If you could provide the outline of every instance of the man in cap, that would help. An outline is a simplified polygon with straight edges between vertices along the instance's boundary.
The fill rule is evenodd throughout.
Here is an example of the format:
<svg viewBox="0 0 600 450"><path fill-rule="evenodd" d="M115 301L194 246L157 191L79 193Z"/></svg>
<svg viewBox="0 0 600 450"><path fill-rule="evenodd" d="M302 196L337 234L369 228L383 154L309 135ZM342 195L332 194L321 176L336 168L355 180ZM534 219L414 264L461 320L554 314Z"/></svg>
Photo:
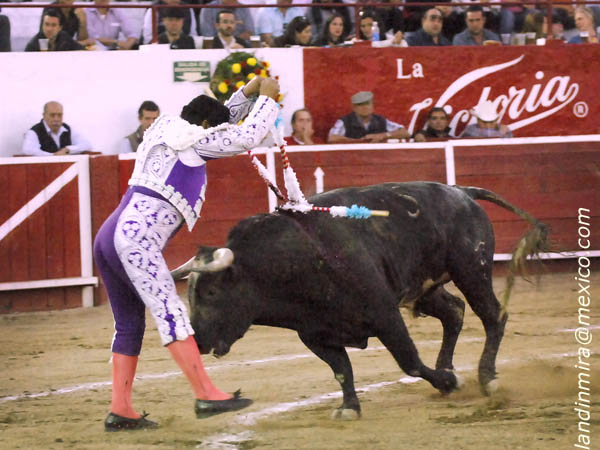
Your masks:
<svg viewBox="0 0 600 450"><path fill-rule="evenodd" d="M410 136L407 130L401 125L391 121L380 115L373 114L374 107L373 102L373 92L362 91L355 94L351 97L353 108L353 112L337 120L329 132L328 139L328 143L351 143L368 141L372 143L383 142L390 138L399 139L407 138Z"/></svg>
<svg viewBox="0 0 600 450"><path fill-rule="evenodd" d="M513 136L511 130L505 125L499 123L499 116L494 105L491 101L487 100L478 104L471 112L476 119L476 123L471 124L467 126L461 135L461 138L466 138L470 137L475 138L512 138Z"/></svg>

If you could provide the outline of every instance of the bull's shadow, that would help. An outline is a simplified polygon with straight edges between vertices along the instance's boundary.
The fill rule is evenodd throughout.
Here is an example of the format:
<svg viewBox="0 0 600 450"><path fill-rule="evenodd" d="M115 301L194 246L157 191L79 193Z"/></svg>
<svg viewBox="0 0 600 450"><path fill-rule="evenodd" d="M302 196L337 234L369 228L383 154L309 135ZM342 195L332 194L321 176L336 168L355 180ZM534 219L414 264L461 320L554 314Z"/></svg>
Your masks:
<svg viewBox="0 0 600 450"><path fill-rule="evenodd" d="M444 284L452 280L484 325L486 339L479 365L479 380L482 390L488 393L496 388L496 358L508 315L492 291L492 268L494 248L494 233L487 215L474 200L487 200L513 212L531 223L534 228L520 241L514 264L542 249L546 238L546 227L530 215L507 202L492 192L479 188L451 186L430 182L380 184L368 187L339 189L314 196L309 201L317 206L360 204L370 208L390 211L390 217L359 220L332 217L322 212L301 213L282 211L254 216L242 221L232 229L225 249L201 248L195 258L173 272L175 279L189 274L189 298L196 341L203 353L226 354L237 339L241 338L252 324L295 329L303 343L331 367L343 390L343 404L333 413L338 419L360 416L360 404L355 392L352 368L345 347L366 348L369 337L378 337L407 375L424 378L443 394L456 390L458 382L453 370L453 353L463 322L465 302L444 290ZM423 365L399 311L399 305L411 307L415 314L437 317L443 325L443 339L435 369Z"/></svg>

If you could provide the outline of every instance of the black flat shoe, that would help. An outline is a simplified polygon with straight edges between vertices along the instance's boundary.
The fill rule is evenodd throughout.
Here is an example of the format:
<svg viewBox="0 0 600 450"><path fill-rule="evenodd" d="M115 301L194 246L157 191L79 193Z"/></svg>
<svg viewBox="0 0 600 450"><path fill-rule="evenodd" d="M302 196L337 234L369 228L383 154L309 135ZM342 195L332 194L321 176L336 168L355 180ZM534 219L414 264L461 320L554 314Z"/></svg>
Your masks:
<svg viewBox="0 0 600 450"><path fill-rule="evenodd" d="M139 419L133 419L120 416L110 412L104 422L105 431L110 432L125 430L135 430L151 428L158 428L158 423L146 419L147 413L144 413Z"/></svg>
<svg viewBox="0 0 600 450"><path fill-rule="evenodd" d="M252 404L253 400L241 397L241 391L239 390L233 394L233 398L226 400L206 400L196 399L195 406L196 417L200 419L209 417L218 414L242 409Z"/></svg>

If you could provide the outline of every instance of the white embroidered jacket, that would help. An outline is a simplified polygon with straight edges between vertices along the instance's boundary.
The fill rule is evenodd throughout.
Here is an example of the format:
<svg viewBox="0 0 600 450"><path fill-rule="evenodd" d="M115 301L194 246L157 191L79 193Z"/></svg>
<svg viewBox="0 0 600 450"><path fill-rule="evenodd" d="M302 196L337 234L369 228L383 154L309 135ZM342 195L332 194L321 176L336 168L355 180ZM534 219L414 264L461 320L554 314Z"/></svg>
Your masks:
<svg viewBox="0 0 600 450"><path fill-rule="evenodd" d="M158 193L168 200L182 215L191 231L199 216L204 201L207 182L206 171L206 162L211 159L233 156L257 147L272 145L266 139L273 128L279 112L279 107L275 101L266 96L259 96L255 103L246 98L241 89L232 95L226 105L230 110L230 123L206 129L189 123L177 116L161 115L144 134L144 139L138 148L135 166L128 185L145 187ZM235 125L249 112L249 114L242 125Z"/></svg>

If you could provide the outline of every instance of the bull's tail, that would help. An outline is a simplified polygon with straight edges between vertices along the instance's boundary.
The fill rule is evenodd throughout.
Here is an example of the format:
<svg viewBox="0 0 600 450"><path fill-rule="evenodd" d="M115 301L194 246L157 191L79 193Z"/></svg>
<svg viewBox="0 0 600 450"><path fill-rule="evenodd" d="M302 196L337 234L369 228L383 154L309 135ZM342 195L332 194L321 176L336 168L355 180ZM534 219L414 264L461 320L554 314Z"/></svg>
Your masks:
<svg viewBox="0 0 600 450"><path fill-rule="evenodd" d="M513 205L498 195L491 191L481 188L456 186L474 200L483 200L491 202L514 213L527 221L533 226L520 240L512 254L507 278L507 282L501 306L502 310L501 315L505 316L507 309L509 299L514 283L514 279L517 274L526 275L526 268L525 264L528 256L538 256L539 253L548 251L548 239L549 227L525 211Z"/></svg>

